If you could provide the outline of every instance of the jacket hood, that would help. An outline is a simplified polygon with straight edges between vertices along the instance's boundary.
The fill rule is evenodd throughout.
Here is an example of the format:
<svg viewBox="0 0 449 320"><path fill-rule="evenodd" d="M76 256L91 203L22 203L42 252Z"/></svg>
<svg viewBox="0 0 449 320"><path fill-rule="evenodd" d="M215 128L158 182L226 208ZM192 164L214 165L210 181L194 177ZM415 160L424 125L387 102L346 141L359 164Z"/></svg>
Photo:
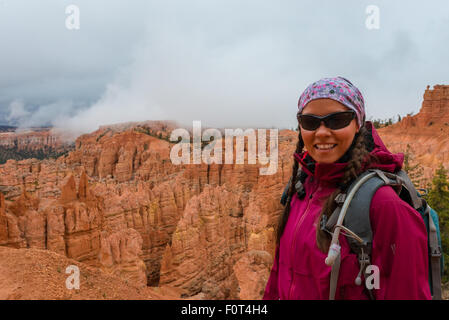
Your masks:
<svg viewBox="0 0 449 320"><path fill-rule="evenodd" d="M402 167L404 159L404 154L402 153L393 154L388 150L370 121L366 121L365 126L368 131L368 134L365 140L365 144L373 159L371 163L368 163L367 159L364 160L362 167L364 171L371 168L374 168L390 172L398 172ZM316 178L319 180L337 183L344 176L344 170L346 167L350 158L350 153L354 146L356 138L345 154L340 159L333 163L328 164L324 163L316 163L310 156L307 151L299 154L295 152L294 156L301 166L303 171L308 175Z"/></svg>

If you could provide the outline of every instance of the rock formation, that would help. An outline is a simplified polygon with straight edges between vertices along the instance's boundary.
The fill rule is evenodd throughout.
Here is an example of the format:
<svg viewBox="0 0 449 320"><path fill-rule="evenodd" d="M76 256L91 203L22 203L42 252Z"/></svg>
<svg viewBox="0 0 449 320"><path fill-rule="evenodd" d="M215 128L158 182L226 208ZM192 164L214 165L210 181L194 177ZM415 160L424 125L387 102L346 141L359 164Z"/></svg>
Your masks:
<svg viewBox="0 0 449 320"><path fill-rule="evenodd" d="M292 155L296 145L297 133L287 130L281 131L279 137L279 160L277 173L268 177L259 174L260 164L248 164L248 147L245 147L244 164L223 164L173 165L170 159L170 151L174 144L167 139L176 124L160 122L142 122L103 127L92 133L77 137L74 151L55 160L9 160L0 167L0 245L17 248L46 249L96 268L105 274L118 277L138 288L157 285L161 288L174 288L186 298L207 299L260 299L273 261L275 232L277 220L283 209L279 202L284 186L290 177L293 161ZM437 95L427 89L421 115L405 118L401 123L378 130L392 152L403 152L409 143L420 161L431 169L440 159L448 165L447 141L449 126L444 125L445 118L438 112L445 112L446 87L436 86Z"/></svg>
<svg viewBox="0 0 449 320"><path fill-rule="evenodd" d="M51 128L36 128L27 130L15 131L6 130L5 132L0 130L0 163L4 163L8 159L14 159L18 160L30 158L34 158L43 159L52 157L55 158L67 152L72 149L72 145L69 141L65 141L61 135L51 130Z"/></svg>
<svg viewBox="0 0 449 320"><path fill-rule="evenodd" d="M8 223L6 215L6 208L5 199L3 193L0 192L0 245L4 245L7 243L8 239Z"/></svg>
<svg viewBox="0 0 449 320"><path fill-rule="evenodd" d="M142 248L142 236L134 229L130 228L125 230L119 231L109 235L105 232L103 232L101 243L101 248L99 258L103 271L104 270L108 273L114 274L139 287L144 287L147 285L146 268L144 262L140 259Z"/></svg>
<svg viewBox="0 0 449 320"><path fill-rule="evenodd" d="M0 146L5 147L15 147L19 150L34 150L43 149L44 147L53 148L58 148L63 144L59 136L53 133L52 133L50 129L44 130L30 130L14 132L4 132L0 133Z"/></svg>
<svg viewBox="0 0 449 320"><path fill-rule="evenodd" d="M410 151L413 156L414 160L412 164L420 164L423 168L423 179L420 187L425 187L427 183L431 181L433 174L441 162L449 170L449 86L445 85L435 85L431 90L429 85L424 93L422 106L420 112L413 116L404 117L400 122L378 130L381 137L390 151L405 153L409 144Z"/></svg>
<svg viewBox="0 0 449 320"><path fill-rule="evenodd" d="M138 125L108 126L77 138L75 150L56 160L10 160L0 167L0 191L5 194L4 209L8 227L2 231L2 245L18 248L32 248L47 249L98 268L107 273L116 275L137 286L146 285L184 289L184 297L205 298L261 298L261 289L270 269L269 261L274 251L274 228L281 209L279 202L280 193L290 174L292 160L284 160L294 147L295 133L284 131L279 138L280 154L278 173L273 176L259 176L258 165L206 165L173 165L169 157L173 144L166 140L173 125L165 125L159 121L152 129L145 122ZM256 286L251 286L244 274L246 267L253 278L262 277ZM247 149L244 157L247 164Z"/></svg>

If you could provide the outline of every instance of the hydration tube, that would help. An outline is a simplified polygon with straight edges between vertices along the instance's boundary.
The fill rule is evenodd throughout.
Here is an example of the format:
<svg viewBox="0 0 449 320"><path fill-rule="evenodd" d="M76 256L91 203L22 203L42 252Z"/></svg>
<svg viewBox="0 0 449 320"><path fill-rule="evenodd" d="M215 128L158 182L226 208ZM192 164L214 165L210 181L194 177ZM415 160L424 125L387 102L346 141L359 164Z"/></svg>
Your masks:
<svg viewBox="0 0 449 320"><path fill-rule="evenodd" d="M339 215L334 232L333 233L332 239L327 258L325 260L326 265L331 266L333 265L340 252L341 247L338 243L339 234L342 227L343 221L350 203L355 194L362 185L373 176L376 175L376 172L371 172L363 177L357 182L349 193L345 200Z"/></svg>

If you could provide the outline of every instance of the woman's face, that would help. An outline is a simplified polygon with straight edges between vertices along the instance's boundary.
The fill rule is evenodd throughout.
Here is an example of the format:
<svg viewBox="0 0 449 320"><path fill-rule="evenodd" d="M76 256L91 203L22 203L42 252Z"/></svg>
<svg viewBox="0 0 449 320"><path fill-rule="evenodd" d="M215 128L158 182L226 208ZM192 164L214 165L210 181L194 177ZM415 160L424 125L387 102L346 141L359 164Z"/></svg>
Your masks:
<svg viewBox="0 0 449 320"><path fill-rule="evenodd" d="M318 163L333 163L343 156L349 148L358 129L358 124L355 117L348 126L337 130L332 130L326 127L322 121L319 128L313 131L309 131L305 130L300 126L301 133L304 144L311 157ZM301 114L310 114L320 116L324 116L332 113L351 110L335 100L329 99L316 99L308 103L303 110ZM324 145L336 145L330 149L320 149L316 146L321 144L321 147L328 147Z"/></svg>

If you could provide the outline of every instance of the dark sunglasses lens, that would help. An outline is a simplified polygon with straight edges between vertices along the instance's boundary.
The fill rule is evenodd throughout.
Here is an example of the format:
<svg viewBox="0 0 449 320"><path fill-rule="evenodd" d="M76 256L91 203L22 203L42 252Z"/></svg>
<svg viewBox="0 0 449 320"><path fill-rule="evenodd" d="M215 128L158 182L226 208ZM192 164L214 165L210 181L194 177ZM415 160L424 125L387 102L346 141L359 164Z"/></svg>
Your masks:
<svg viewBox="0 0 449 320"><path fill-rule="evenodd" d="M303 129L312 131L317 129L320 125L321 124L321 120L311 115L301 115L300 118L300 123Z"/></svg>
<svg viewBox="0 0 449 320"><path fill-rule="evenodd" d="M327 127L328 127L333 130L341 129L349 125L350 123L353 119L355 114L352 112L341 112L343 113L338 113L333 115L327 119L327 124L326 122Z"/></svg>

